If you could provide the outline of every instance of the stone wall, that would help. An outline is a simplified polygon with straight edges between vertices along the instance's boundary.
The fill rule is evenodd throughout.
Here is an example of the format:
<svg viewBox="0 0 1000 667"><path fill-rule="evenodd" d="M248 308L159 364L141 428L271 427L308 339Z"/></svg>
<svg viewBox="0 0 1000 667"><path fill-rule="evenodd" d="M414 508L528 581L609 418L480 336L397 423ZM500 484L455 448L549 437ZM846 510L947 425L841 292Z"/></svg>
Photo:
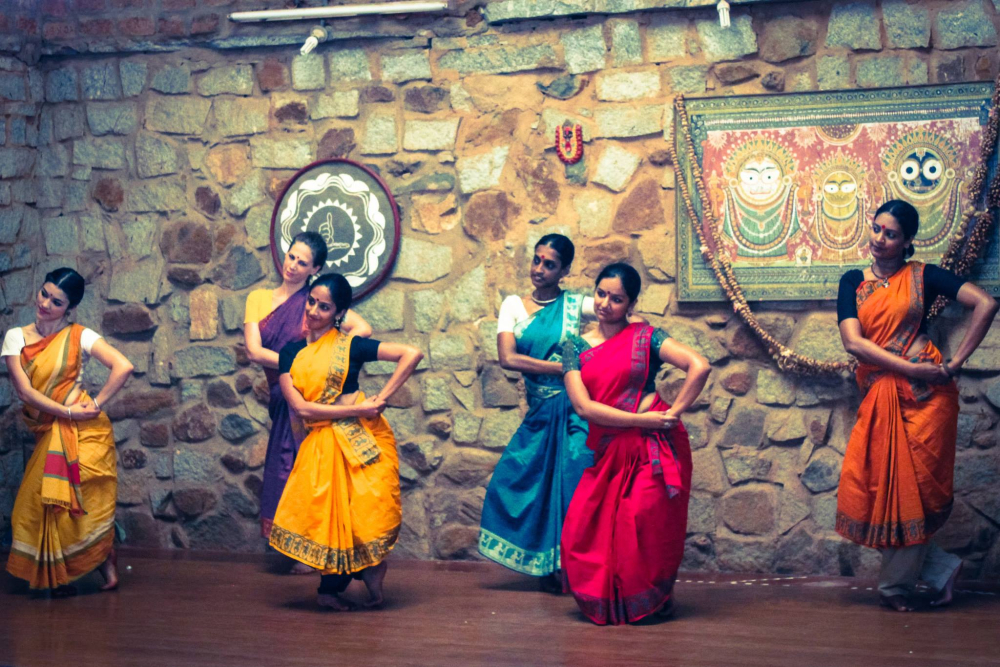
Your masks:
<svg viewBox="0 0 1000 667"><path fill-rule="evenodd" d="M109 407L120 452L120 516L132 545L262 552L255 520L268 423L264 377L246 361L241 334L244 296L275 278L267 244L274 196L296 168L320 157L346 156L371 166L385 178L403 209L403 241L392 279L358 307L383 339L413 342L427 355L386 413L400 441L405 508L400 552L418 558L474 558L481 501L493 467L524 411L523 383L496 364L496 312L503 295L526 290L529 251L537 237L552 231L568 232L579 248L568 286L587 290L602 264L625 258L641 269L645 287L638 311L709 357L716 370L686 424L692 435L695 468L686 567L708 570L814 573L871 573L876 554L842 542L833 532L837 475L859 397L851 382L783 375L727 305L678 304L674 298L674 180L666 154L672 94L760 93L992 79L997 73L997 10L990 1L774 2L733 6L733 28L721 31L713 9L628 10L629 3L579 2L581 16L552 18L568 3L463 2L447 17L336 22L335 39L305 58L296 54L308 25L232 26L223 18L233 0L44 0L0 0L9 5L0 27L0 173L0 330L32 320L32 293L48 269L74 265L90 282L77 319L104 332L136 365L135 377ZM1000 401L1000 335L993 331L963 377L955 510L941 541L966 556L970 574L1000 575L1000 447L996 447ZM796 302L759 306L760 319L779 339L821 358L843 358L831 302ZM6 529L23 462L31 450L8 380L0 376L0 535ZM551 150L553 129L566 118L583 124L586 146L583 162L565 169ZM950 311L935 327L952 347L963 327ZM391 369L371 363L362 386L376 389ZM665 395L678 390L675 373L660 379ZM102 380L102 367L86 368L88 383Z"/></svg>

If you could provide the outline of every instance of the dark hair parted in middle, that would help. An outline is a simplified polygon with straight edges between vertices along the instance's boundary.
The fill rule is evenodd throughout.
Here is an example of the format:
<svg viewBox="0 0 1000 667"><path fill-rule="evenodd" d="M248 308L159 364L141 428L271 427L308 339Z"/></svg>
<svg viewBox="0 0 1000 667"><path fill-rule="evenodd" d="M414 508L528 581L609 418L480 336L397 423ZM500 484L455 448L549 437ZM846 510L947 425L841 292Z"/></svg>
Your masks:
<svg viewBox="0 0 1000 667"><path fill-rule="evenodd" d="M313 267L322 266L326 261L328 253L328 247L324 238L316 232L307 231L300 233L293 237L292 242L292 246L296 243L302 243L309 247L313 255Z"/></svg>
<svg viewBox="0 0 1000 667"><path fill-rule="evenodd" d="M904 235L907 239L911 239L915 237L919 229L919 214L913 205L903 200L895 199L884 202L875 212L874 217L875 218L884 213L888 213L899 223ZM914 254L915 248L911 245L905 253L907 259Z"/></svg>
<svg viewBox="0 0 1000 667"><path fill-rule="evenodd" d="M310 291L322 286L327 288L331 295L333 302L342 318L352 303L353 293L351 286L346 279L341 274L333 273L328 273L322 275L314 281L310 287Z"/></svg>
<svg viewBox="0 0 1000 667"><path fill-rule="evenodd" d="M45 275L44 282L53 284L65 293L68 299L68 308L75 308L82 300L85 290L85 280L78 272L71 268L65 267L61 267L53 270Z"/></svg>
<svg viewBox="0 0 1000 667"><path fill-rule="evenodd" d="M621 281L624 291L629 298L630 302L635 302L641 290L641 278L638 272L628 264L623 262L618 262L606 266L602 269L595 282L595 286L599 285L601 281L610 278L617 278Z"/></svg>
<svg viewBox="0 0 1000 667"><path fill-rule="evenodd" d="M536 250L540 245L547 245L558 253L563 269L572 264L575 254L575 246L569 238L563 235L555 233L550 233L540 238L535 246Z"/></svg>

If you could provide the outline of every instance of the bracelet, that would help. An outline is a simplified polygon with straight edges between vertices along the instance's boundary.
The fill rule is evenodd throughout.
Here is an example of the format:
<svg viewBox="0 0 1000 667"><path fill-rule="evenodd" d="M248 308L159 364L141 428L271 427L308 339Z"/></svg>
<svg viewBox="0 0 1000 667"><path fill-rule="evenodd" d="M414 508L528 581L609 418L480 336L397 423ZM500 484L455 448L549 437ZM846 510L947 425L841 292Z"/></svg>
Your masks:
<svg viewBox="0 0 1000 667"><path fill-rule="evenodd" d="M94 404L96 408L100 411L102 410L100 405L96 398L92 399Z"/></svg>
<svg viewBox="0 0 1000 667"><path fill-rule="evenodd" d="M71 407L67 407L67 415L68 419L72 420L72 418Z"/></svg>

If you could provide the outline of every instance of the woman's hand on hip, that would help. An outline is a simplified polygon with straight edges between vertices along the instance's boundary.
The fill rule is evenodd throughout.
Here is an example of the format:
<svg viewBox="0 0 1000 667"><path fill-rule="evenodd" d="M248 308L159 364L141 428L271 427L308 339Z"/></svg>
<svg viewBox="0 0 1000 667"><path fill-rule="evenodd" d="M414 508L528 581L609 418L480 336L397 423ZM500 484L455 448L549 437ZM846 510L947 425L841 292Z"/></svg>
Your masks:
<svg viewBox="0 0 1000 667"><path fill-rule="evenodd" d="M638 415L641 419L643 428L654 430L668 430L674 428L678 422L678 418L668 411L655 411L648 412Z"/></svg>
<svg viewBox="0 0 1000 667"><path fill-rule="evenodd" d="M377 397L370 397L356 405L358 412L358 417L362 418L371 419L377 418L383 411L386 405L385 401Z"/></svg>
<svg viewBox="0 0 1000 667"><path fill-rule="evenodd" d="M74 421L84 421L96 418L100 414L101 410L94 403L91 399L85 398L69 406L69 414Z"/></svg>
<svg viewBox="0 0 1000 667"><path fill-rule="evenodd" d="M922 381L931 384L944 384L950 381L951 377L947 373L941 365L930 362L920 362L912 364L912 368L908 374L910 378Z"/></svg>

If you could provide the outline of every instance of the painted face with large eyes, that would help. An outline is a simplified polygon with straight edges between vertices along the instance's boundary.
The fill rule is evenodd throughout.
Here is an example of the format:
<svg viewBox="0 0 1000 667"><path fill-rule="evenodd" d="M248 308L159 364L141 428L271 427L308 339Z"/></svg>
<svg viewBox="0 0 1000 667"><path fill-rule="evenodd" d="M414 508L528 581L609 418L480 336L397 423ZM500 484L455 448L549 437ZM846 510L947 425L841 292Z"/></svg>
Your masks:
<svg viewBox="0 0 1000 667"><path fill-rule="evenodd" d="M625 291L620 279L616 277L610 277L602 280L597 284L594 297L595 303L595 312L599 321L609 323L619 322L626 319L632 302Z"/></svg>
<svg viewBox="0 0 1000 667"><path fill-rule="evenodd" d="M770 199L778 192L781 185L783 173L777 163L767 155L747 160L741 167L739 171L739 188L746 197L754 202L763 203Z"/></svg>
<svg viewBox="0 0 1000 667"><path fill-rule="evenodd" d="M828 176L825 181L823 187L823 196L824 200L835 206L841 207L857 200L857 183L854 177L846 171L835 171Z"/></svg>
<svg viewBox="0 0 1000 667"><path fill-rule="evenodd" d="M69 308L69 299L65 292L51 282L45 282L36 294L36 319L40 322L56 322L63 318Z"/></svg>
<svg viewBox="0 0 1000 667"><path fill-rule="evenodd" d="M941 157L932 150L922 147L908 153L899 166L899 176L904 187L916 194L926 194L937 188L941 183L945 168Z"/></svg>
<svg viewBox="0 0 1000 667"><path fill-rule="evenodd" d="M331 293L325 285L318 285L311 289L307 298L305 311L306 315L306 324L312 331L321 331L331 326L335 317L339 314L337 307L333 301Z"/></svg>

